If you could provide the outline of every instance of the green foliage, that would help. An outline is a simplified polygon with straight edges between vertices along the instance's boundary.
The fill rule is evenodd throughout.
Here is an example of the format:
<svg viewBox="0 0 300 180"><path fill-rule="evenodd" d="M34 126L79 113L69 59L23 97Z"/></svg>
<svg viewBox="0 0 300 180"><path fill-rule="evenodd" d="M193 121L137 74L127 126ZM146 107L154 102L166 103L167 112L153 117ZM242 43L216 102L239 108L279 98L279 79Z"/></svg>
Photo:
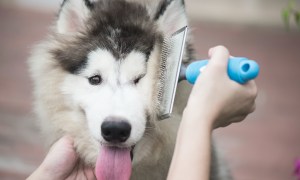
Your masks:
<svg viewBox="0 0 300 180"><path fill-rule="evenodd" d="M283 8L282 13L282 18L287 29L291 28L290 27L291 18L292 20L293 18L295 22L299 28L300 30L300 10L297 10L296 7L296 0L289 0L288 5L287 3L287 7Z"/></svg>
<svg viewBox="0 0 300 180"><path fill-rule="evenodd" d="M295 16L295 20L299 28L300 28L300 12L296 12L294 16Z"/></svg>

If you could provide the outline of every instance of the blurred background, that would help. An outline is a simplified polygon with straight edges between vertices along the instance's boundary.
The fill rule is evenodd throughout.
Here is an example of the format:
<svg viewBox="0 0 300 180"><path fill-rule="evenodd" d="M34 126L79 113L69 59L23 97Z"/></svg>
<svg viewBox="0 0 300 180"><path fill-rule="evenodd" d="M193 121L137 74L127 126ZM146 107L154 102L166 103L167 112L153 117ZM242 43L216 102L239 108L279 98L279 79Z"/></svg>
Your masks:
<svg viewBox="0 0 300 180"><path fill-rule="evenodd" d="M187 11L191 21L191 27L195 46L199 58L206 58L208 49L213 46L221 44L227 46L233 56L244 56L258 61L261 66L261 73L257 80L259 91L256 111L247 118L243 123L235 124L229 127L216 130L214 134L220 150L224 157L228 162L234 178L238 180L298 180L294 174L295 162L300 156L300 80L296 79L300 76L300 31L295 22L291 21L289 32L285 27L281 15L281 10L288 5L288 0L186 0ZM0 134L0 179L24 179L39 165L45 154L43 147L43 142L34 123L34 117L31 110L32 102L31 94L32 90L26 62L32 46L45 37L48 27L54 19L61 0L0 0Z"/></svg>

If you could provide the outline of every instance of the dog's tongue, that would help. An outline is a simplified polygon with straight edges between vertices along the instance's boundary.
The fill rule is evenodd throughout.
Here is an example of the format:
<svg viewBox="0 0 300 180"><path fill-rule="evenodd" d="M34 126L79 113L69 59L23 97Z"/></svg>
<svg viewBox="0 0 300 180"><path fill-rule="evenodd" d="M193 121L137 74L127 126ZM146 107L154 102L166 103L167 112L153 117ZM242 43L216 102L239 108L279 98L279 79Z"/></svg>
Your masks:
<svg viewBox="0 0 300 180"><path fill-rule="evenodd" d="M129 180L131 175L132 166L130 153L130 149L121 148L109 147L102 146L102 147L99 154L97 159L95 172L96 174L97 180Z"/></svg>

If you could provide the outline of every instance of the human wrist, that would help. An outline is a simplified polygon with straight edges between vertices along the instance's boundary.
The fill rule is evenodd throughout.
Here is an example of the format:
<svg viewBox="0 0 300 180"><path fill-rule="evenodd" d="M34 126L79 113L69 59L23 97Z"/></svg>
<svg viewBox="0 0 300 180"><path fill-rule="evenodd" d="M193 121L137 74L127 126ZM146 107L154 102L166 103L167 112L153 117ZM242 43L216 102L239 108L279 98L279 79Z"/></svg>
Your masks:
<svg viewBox="0 0 300 180"><path fill-rule="evenodd" d="M189 174L189 179L209 179L210 156L211 135L212 136L211 130L212 124L209 118L211 117L194 111L196 110L192 108L186 107L184 110L182 120L178 132L175 149L172 162L171 168L169 173L168 180L178 180L185 179L187 174Z"/></svg>
<svg viewBox="0 0 300 180"><path fill-rule="evenodd" d="M188 130L189 129L191 130L195 128L195 129L199 130L199 128L202 129L204 128L210 130L210 131L213 129L215 117L213 114L213 113L204 112L204 108L196 109L192 107L187 106L184 110L183 113L183 118L181 123L185 125L185 126L189 126Z"/></svg>

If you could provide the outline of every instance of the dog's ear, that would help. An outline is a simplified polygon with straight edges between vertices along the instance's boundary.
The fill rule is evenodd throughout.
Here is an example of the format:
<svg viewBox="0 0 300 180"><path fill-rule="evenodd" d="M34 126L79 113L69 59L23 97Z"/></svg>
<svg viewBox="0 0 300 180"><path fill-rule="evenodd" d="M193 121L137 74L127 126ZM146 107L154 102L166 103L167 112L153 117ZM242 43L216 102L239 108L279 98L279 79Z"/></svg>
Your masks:
<svg viewBox="0 0 300 180"><path fill-rule="evenodd" d="M160 30L166 35L170 35L181 28L185 26L187 26L187 19L185 11L184 0L163 0L158 9L154 17L154 20L156 20L158 24Z"/></svg>
<svg viewBox="0 0 300 180"><path fill-rule="evenodd" d="M95 0L64 0L61 6L61 8L59 13L57 22L56 27L58 33L64 34L68 33L77 32L83 29L86 21L88 18L93 8Z"/></svg>

